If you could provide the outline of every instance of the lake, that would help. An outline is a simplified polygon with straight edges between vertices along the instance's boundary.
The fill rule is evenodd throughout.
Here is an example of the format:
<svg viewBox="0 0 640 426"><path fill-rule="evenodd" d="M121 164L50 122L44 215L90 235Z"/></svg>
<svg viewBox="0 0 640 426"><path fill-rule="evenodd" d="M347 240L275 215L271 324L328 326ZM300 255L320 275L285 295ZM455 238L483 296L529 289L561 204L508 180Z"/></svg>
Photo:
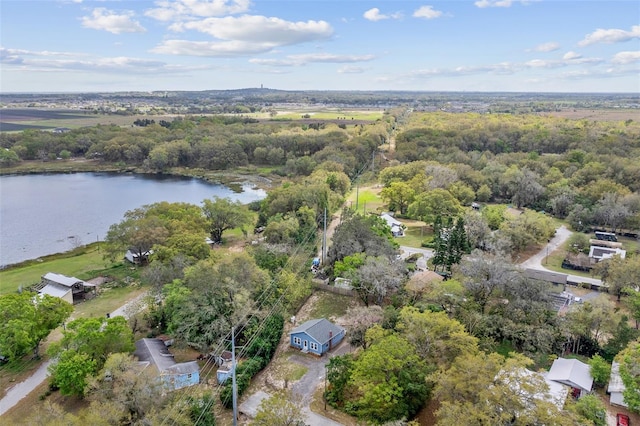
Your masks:
<svg viewBox="0 0 640 426"><path fill-rule="evenodd" d="M163 201L172 202L185 202L201 206L202 200L216 196L247 203L265 198L267 193L250 185L242 185L242 192L235 192L226 186L213 184L194 178L171 177L127 174L93 173L76 173L72 174L49 174L0 176L0 267L51 254L68 251L78 246L104 239L107 231L111 225L122 221L125 212L145 205Z"/></svg>

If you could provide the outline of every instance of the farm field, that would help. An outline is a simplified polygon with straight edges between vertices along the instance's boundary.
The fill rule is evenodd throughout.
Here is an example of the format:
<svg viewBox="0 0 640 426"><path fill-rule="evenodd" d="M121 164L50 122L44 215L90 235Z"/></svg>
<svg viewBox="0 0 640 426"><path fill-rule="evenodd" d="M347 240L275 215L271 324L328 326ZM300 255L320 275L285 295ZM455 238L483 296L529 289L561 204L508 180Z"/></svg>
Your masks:
<svg viewBox="0 0 640 426"><path fill-rule="evenodd" d="M573 109L569 110L565 110L545 113L541 114L544 115L559 117L575 120L579 120L586 119L594 121L611 121L640 120L640 111L636 109Z"/></svg>
<svg viewBox="0 0 640 426"><path fill-rule="evenodd" d="M95 126L99 124L103 125L132 126L134 121L139 118L151 118L157 122L160 120L172 120L176 115L159 115L155 116L137 115L115 115L97 114L75 110L61 109L14 109L6 108L0 110L0 131L5 132L11 132L31 129L46 130L51 130L57 128L67 128L71 129Z"/></svg>

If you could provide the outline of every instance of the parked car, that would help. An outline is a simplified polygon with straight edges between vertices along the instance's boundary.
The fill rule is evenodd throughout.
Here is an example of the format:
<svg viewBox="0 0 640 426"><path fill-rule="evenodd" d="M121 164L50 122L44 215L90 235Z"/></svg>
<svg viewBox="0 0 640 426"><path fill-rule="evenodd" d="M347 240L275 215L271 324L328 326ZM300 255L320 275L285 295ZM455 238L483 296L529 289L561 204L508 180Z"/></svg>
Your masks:
<svg viewBox="0 0 640 426"><path fill-rule="evenodd" d="M629 426L630 424L630 420L628 415L620 413L617 413L616 420L617 418L617 426Z"/></svg>
<svg viewBox="0 0 640 426"><path fill-rule="evenodd" d="M0 365L3 365L9 362L9 358L3 355L0 355Z"/></svg>

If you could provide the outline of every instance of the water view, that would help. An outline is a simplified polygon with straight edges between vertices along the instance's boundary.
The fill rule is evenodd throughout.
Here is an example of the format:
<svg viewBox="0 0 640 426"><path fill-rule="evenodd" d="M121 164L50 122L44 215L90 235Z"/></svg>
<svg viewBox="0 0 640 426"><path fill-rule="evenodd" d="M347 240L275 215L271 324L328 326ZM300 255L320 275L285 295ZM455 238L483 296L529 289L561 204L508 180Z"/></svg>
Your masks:
<svg viewBox="0 0 640 426"><path fill-rule="evenodd" d="M75 174L53 174L0 176L0 266L5 266L46 255L70 250L78 246L104 239L109 226L122 220L125 212L147 204L164 201L173 202L184 202L200 205L203 199L217 197L227 197L245 203L265 198L266 192L248 185L242 185L242 192L235 192L226 186L211 184L198 179L174 177L151 177L146 175L95 173L79 173Z"/></svg>

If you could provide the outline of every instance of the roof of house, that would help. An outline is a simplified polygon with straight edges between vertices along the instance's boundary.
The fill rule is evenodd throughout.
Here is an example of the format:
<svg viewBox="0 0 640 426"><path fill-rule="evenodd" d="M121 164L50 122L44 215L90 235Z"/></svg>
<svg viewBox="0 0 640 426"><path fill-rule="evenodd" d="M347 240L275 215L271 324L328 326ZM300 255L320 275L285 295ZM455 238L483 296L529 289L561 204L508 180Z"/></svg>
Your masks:
<svg viewBox="0 0 640 426"><path fill-rule="evenodd" d="M613 257L615 255L619 255L623 260L626 256L626 251L618 248L612 248L592 245L590 248L589 257L593 258L604 259Z"/></svg>
<svg viewBox="0 0 640 426"><path fill-rule="evenodd" d="M68 277L64 275L50 272L49 272L43 276L43 279L62 285L66 287L71 287L75 284L79 282L83 283L83 285L90 286L94 285L84 282L84 281L74 277Z"/></svg>
<svg viewBox="0 0 640 426"><path fill-rule="evenodd" d="M547 376L549 380L565 383L583 389L587 391L591 391L593 380L590 371L590 366L576 359L557 358L554 362Z"/></svg>
<svg viewBox="0 0 640 426"><path fill-rule="evenodd" d="M289 333L290 335L297 333L304 332L321 344L325 344L334 336L344 331L344 329L332 323L324 318L307 321L294 329Z"/></svg>
<svg viewBox="0 0 640 426"><path fill-rule="evenodd" d="M168 372L174 372L171 368L177 365L172 354L169 351L164 342L158 339L148 338L144 338L135 342L136 349L134 353L140 361L147 361L154 365L161 373Z"/></svg>
<svg viewBox="0 0 640 426"><path fill-rule="evenodd" d="M69 293L71 290L69 287L52 284L48 284L39 291L40 294L46 294L55 297L62 298Z"/></svg>
<svg viewBox="0 0 640 426"><path fill-rule="evenodd" d="M548 271L543 271L532 269L525 269L525 276L528 278L547 282L563 284L567 284L567 274L560 273Z"/></svg>
<svg viewBox="0 0 640 426"><path fill-rule="evenodd" d="M383 213L380 217L387 222L387 224L391 227L395 225L396 226L400 226L403 224L394 218L394 217L387 213Z"/></svg>
<svg viewBox="0 0 640 426"><path fill-rule="evenodd" d="M174 374L190 374L194 373L199 372L199 364L195 361L189 361L191 362L177 363L172 366L165 369L164 372Z"/></svg>
<svg viewBox="0 0 640 426"><path fill-rule="evenodd" d="M522 395L527 399L532 398L545 401L550 402L562 409L565 403L569 391L568 387L560 383L553 381L548 378L548 373L536 372L523 368L502 377L502 379L506 380L510 388L516 393ZM548 391L544 392L537 392L533 393L520 385L524 379L533 378L537 375L544 380L548 387ZM505 374L503 371L501 375Z"/></svg>
<svg viewBox="0 0 640 426"><path fill-rule="evenodd" d="M444 277L437 273L433 271L428 270L426 271L420 271L413 274L409 280L405 285L405 289L412 291L422 291L426 289L428 285L434 282L439 282L444 280Z"/></svg>
<svg viewBox="0 0 640 426"><path fill-rule="evenodd" d="M620 364L614 360L612 363L609 383L607 391L608 393L615 392L622 392L626 389L622 381L619 370Z"/></svg>

